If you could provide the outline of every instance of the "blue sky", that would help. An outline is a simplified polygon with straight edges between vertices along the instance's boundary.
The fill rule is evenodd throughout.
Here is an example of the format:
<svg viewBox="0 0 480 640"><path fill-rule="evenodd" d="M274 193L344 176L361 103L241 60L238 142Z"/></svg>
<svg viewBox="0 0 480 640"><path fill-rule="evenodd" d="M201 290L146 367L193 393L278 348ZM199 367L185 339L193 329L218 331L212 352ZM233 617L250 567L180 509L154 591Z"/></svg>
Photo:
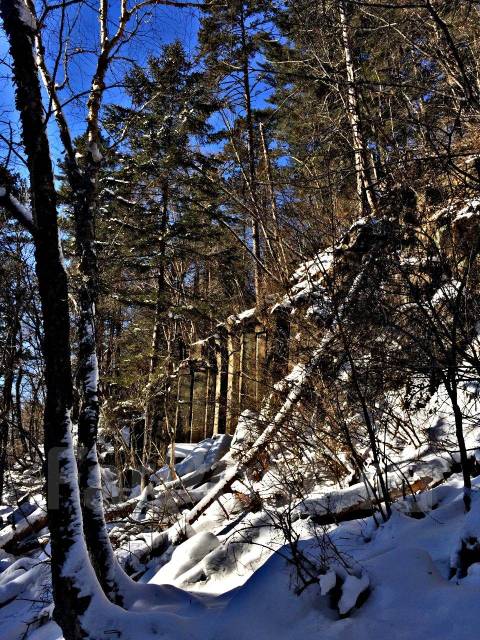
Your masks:
<svg viewBox="0 0 480 640"><path fill-rule="evenodd" d="M129 59L120 61L113 67L109 82L119 81L128 67L130 59L142 64L149 55L159 53L161 45L180 39L188 53L194 53L197 41L196 35L198 28L198 12L190 8L156 7L145 21L140 31L133 41L121 54ZM8 137L9 123L13 128L18 136L18 120L14 103L14 91L7 69L4 64L0 71L0 132ZM76 91L88 89L94 64L94 55L82 55L70 64L70 78L72 88ZM93 47L98 37L98 23L96 13L85 4L82 9L81 20L75 35L79 43L88 43ZM72 132L76 135L81 133L85 128L85 116L84 105L72 103L66 110ZM61 149L54 125L50 127L50 137L53 156L57 161L61 156ZM105 92L104 102L122 102L124 98L122 90L112 89ZM8 47L4 32L0 28L0 60L8 60ZM50 25L48 42L56 43L57 33L54 25ZM110 5L113 18L121 0L111 0ZM21 164L17 163L11 167L23 173ZM97 6L95 1L87 3L92 7ZM66 92L62 98L69 97ZM112 20L112 32L115 27ZM1 153L0 160L5 156Z"/></svg>

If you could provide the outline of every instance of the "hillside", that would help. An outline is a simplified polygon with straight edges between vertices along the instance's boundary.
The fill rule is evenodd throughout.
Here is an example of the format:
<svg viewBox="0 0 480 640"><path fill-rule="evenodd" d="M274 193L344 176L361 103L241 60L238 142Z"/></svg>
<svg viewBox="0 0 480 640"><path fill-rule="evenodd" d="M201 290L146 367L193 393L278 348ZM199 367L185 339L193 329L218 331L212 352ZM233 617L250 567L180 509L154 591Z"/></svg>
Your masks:
<svg viewBox="0 0 480 640"><path fill-rule="evenodd" d="M0 0L0 640L272 640L354 639L473 640L477 637L480 559L480 0L284 0Z"/></svg>
<svg viewBox="0 0 480 640"><path fill-rule="evenodd" d="M324 379L336 381L348 389L351 373L343 360L338 361L338 327L352 321L351 307L359 313L359 282L372 254L380 260L395 236L395 219L381 223L371 219L356 222L339 245L301 265L294 273L288 293L270 305L269 313L286 312L317 346L305 362L305 349L298 352L301 359L264 399L260 414L244 409L233 436L218 434L196 444L175 444L175 455L183 460L155 471L144 491L133 485L128 502L119 502L118 477L110 466L102 472L109 530L119 562L137 582L126 585L126 610L141 614L142 638L173 632L177 638L246 638L253 632L261 638L345 637L349 633L361 638L387 631L395 638L471 638L475 625L475 603L480 587L476 569L479 565L477 479L473 480L470 512L464 513L464 497L455 419L450 397L442 383L423 391L417 406L404 403L409 391L392 383L378 391L371 410L382 467L377 467L367 422L361 430L353 401L344 417L354 438L356 459L343 436L341 425L325 412L323 431L308 420ZM61 630L49 619L53 608L49 574L49 533L44 527L40 468L26 476L19 468L12 471L14 492L8 494L2 517L16 520L0 531L3 550L0 583L2 638L61 639ZM478 384L467 376L456 391L464 426L465 445L473 475L480 459L480 429L478 421ZM107 608L94 614L102 618L98 638L106 627L126 638L139 637L136 623L126 616L118 618ZM442 232L444 237L462 223L462 235L469 232L464 220L476 225L478 206L475 201L450 214ZM438 278L438 287L427 294L448 321L443 301L456 292L455 281ZM410 233L398 263L417 266L419 259L414 230ZM371 303L363 323L377 323ZM474 332L466 349L475 349L477 337ZM109 438L104 435L102 449L110 450ZM410 348L400 342L394 353ZM29 523L38 530L24 535ZM26 501L17 501L22 492L28 492ZM382 360L385 364L389 349L383 349ZM379 483L378 470L383 474L384 487ZM342 300L334 311L334 298Z"/></svg>

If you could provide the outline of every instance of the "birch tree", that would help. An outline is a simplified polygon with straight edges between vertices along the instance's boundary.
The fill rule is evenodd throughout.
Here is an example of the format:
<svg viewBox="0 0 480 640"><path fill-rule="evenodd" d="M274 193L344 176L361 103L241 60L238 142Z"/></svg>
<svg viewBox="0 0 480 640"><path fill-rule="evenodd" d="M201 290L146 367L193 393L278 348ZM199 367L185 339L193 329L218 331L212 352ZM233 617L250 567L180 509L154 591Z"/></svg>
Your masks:
<svg viewBox="0 0 480 640"><path fill-rule="evenodd" d="M0 4L4 28L9 42L16 93L16 105L21 119L23 143L30 177L31 212L21 205L6 186L0 188L0 204L31 233L35 244L35 259L43 314L45 370L47 394L44 422L45 451L48 481L48 518L52 544L52 575L56 609L55 617L68 639L90 635L81 626L80 617L93 599L102 597L95 572L106 595L114 602L122 602L119 572L105 526L98 459L96 448L99 410L98 397L98 364L95 335L95 308L98 292L98 268L95 249L95 205L98 174L103 158L100 148L100 113L109 69L124 44L136 34L136 28L130 29L133 21L141 19L141 12L153 5L166 4L177 6L203 7L196 3L149 0L129 6L126 0L122 0L116 26L111 34L110 4L105 0L99 2L99 48L86 100L86 135L89 150L83 159L77 153L60 92L65 83L58 83L59 52L50 70L42 30L51 11L60 11L60 52L65 47L64 34L66 12L72 3L44 4L42 13L37 17L32 0L5 0ZM80 457L78 463L79 488L72 444L71 419L73 385L70 358L70 321L68 303L68 283L60 245L56 193L51 155L39 77L43 80L65 155L66 174L73 194L76 250L82 281L78 292L80 341L78 372L81 400L78 430ZM87 546L95 571L88 559Z"/></svg>

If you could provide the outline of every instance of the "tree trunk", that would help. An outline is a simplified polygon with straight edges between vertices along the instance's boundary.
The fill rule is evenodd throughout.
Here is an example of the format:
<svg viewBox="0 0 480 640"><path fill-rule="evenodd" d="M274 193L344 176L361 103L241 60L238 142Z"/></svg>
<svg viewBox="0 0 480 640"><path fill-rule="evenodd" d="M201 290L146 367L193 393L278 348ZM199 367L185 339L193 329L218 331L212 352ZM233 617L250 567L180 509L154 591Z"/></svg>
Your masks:
<svg viewBox="0 0 480 640"><path fill-rule="evenodd" d="M376 472L386 511L386 516L379 504L379 508L384 523L391 515L391 509L388 489L381 465L377 439L371 416L363 393L360 386L356 369L356 366L342 330L342 335L348 359L351 369L351 376L353 385L359 402L361 407L367 431L373 458L373 462Z"/></svg>
<svg viewBox="0 0 480 640"><path fill-rule="evenodd" d="M273 237L273 245L276 249L272 252L276 263L280 269L282 277L282 281L287 282L289 277L287 260L283 243L281 236L277 212L277 206L274 187L272 170L269 150L265 135L263 123L259 122L259 132L265 169L267 187L272 219Z"/></svg>
<svg viewBox="0 0 480 640"><path fill-rule="evenodd" d="M100 593L84 542L81 510L72 440L70 415L73 391L70 355L70 329L67 278L60 249L53 169L45 126L38 72L33 48L35 21L25 5L17 0L0 0L0 8L13 62L13 72L16 85L16 103L21 119L23 141L29 170L34 231L35 261L43 317L46 394L44 418L44 443L47 466L47 503L48 521L51 537L51 563L53 591L55 604L54 617L68 640L89 636L88 631L82 627L81 616L88 608L94 596Z"/></svg>
<svg viewBox="0 0 480 640"><path fill-rule="evenodd" d="M242 1L240 13L241 42L243 59L242 70L244 90L244 101L247 127L249 178L250 182L249 187L254 213L251 223L253 253L255 258L254 263L254 277L255 297L257 306L260 304L262 296L262 276L261 263L262 255L259 223L258 219L259 215L257 185L256 167L255 158L255 145L253 115L251 100L250 75L249 72L249 59L247 47L245 21Z"/></svg>
<svg viewBox="0 0 480 640"><path fill-rule="evenodd" d="M361 114L356 83L354 64L350 40L346 1L340 0L339 5L339 11L346 68L348 93L347 98L349 119L352 132L352 140L354 149L357 190L361 214L365 213L365 199L371 212L375 213L377 209L376 195L373 187L362 126Z"/></svg>
<svg viewBox="0 0 480 640"><path fill-rule="evenodd" d="M18 327L18 317L12 321L8 330L5 348L5 357L3 377L3 385L0 432L0 502L3 496L5 476L8 460L8 456L9 434L11 437L11 449L13 454L15 447L15 436L13 426L13 418L12 414L13 402L12 388L14 380L14 374L16 355L16 343Z"/></svg>
<svg viewBox="0 0 480 640"><path fill-rule="evenodd" d="M8 446L9 424L7 419L2 419L0 423L0 503L3 499L4 488L5 482L5 476L7 465Z"/></svg>
<svg viewBox="0 0 480 640"><path fill-rule="evenodd" d="M100 470L97 451L97 440L99 416L98 381L98 364L95 321L95 312L98 294L98 268L96 252L94 247L95 235L95 217L94 213L98 168L90 151L85 170L81 173L77 165L70 167L68 175L73 192L76 239L76 245L81 281L77 295L79 309L78 326L79 348L78 356L77 387L80 398L80 408L78 422L78 470L85 539L95 572L106 595L113 602L121 604L122 600L117 579L118 567L108 535L105 522Z"/></svg>
<svg viewBox="0 0 480 640"><path fill-rule="evenodd" d="M169 193L168 184L166 180L162 186L162 208L159 232L159 259L157 281L157 288L154 323L153 327L149 366L148 379L145 391L145 427L142 463L144 468L142 476L142 488L148 483L145 477L145 470L149 469L154 427L159 418L158 411L158 400L156 396L157 381L156 379L162 343L162 326L167 308L165 287L166 283L166 253L168 221L168 207ZM162 433L160 445L160 458L165 460L169 440L168 433Z"/></svg>
<svg viewBox="0 0 480 640"><path fill-rule="evenodd" d="M465 507L465 511L469 513L471 506L471 487L472 489L469 467L468 455L464 436L463 425L463 417L461 409L458 403L457 384L455 369L453 368L448 374L448 378L444 381L446 388L453 410L455 423L456 435L459 448L460 460L464 485L464 494L463 499Z"/></svg>

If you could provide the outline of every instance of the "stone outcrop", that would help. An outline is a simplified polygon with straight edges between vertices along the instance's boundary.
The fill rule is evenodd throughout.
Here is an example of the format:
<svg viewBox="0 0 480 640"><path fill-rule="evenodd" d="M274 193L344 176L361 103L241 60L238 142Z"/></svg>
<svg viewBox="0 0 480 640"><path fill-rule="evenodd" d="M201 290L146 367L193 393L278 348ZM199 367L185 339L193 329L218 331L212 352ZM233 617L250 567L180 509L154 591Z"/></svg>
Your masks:
<svg viewBox="0 0 480 640"><path fill-rule="evenodd" d="M271 313L266 323L253 308L241 314L232 316L224 323L218 326L215 334L190 345L188 358L179 363L172 380L169 399L170 419L174 424L177 441L195 442L219 433L233 433L240 413L246 410L258 410L269 386L284 376L287 370L288 356L289 322L281 311Z"/></svg>

